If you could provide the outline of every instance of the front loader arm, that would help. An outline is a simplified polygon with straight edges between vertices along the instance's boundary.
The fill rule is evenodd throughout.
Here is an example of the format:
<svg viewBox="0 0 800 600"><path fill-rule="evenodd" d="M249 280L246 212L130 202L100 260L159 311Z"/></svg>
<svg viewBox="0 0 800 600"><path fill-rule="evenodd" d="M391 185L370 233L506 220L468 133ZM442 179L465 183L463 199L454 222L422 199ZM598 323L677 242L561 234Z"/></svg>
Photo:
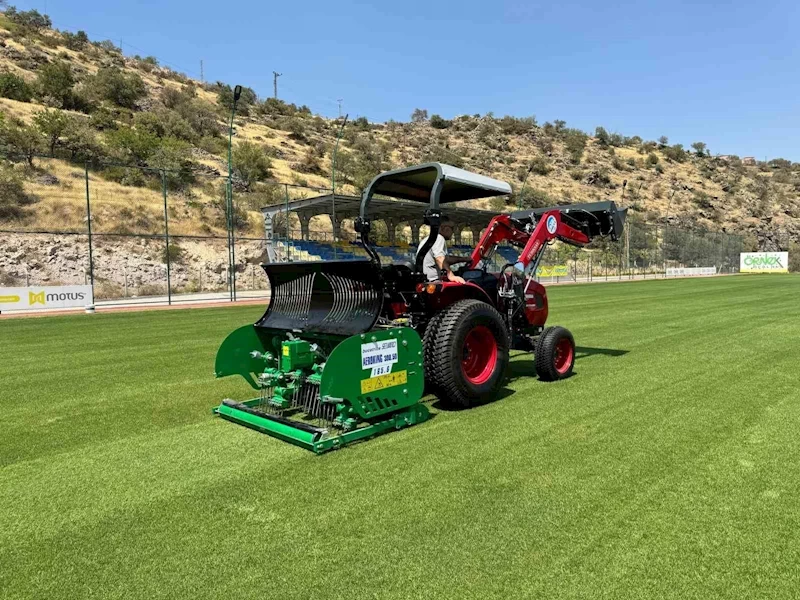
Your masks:
<svg viewBox="0 0 800 600"><path fill-rule="evenodd" d="M469 268L474 269L484 257L487 251L495 245L503 241L509 241L524 246L519 258L526 272L530 272L530 266L536 264L543 250L548 242L557 239L575 245L587 245L591 239L584 233L563 221L561 210L554 210L544 213L538 221L532 232L528 232L520 223L508 215L504 214L494 217L485 231L479 243L472 252Z"/></svg>
<svg viewBox="0 0 800 600"><path fill-rule="evenodd" d="M514 242L518 245L522 245L528 242L530 235L523 227L515 225L513 220L508 214L503 214L493 217L483 234L479 242L473 250L471 254L469 265L469 269L476 269L481 260L485 257L487 252L497 244L503 241L509 241Z"/></svg>

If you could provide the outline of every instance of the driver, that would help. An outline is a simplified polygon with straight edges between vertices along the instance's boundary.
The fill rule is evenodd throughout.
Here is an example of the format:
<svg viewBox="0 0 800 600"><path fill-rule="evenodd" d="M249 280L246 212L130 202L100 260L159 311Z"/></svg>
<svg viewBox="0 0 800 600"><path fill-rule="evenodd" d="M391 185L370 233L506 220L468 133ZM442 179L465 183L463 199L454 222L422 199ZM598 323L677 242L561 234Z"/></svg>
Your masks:
<svg viewBox="0 0 800 600"><path fill-rule="evenodd" d="M466 283L463 278L453 273L450 265L462 262L467 262L469 258L449 257L446 254L446 241L449 241L452 237L454 229L454 224L451 220L444 218L439 229L439 233L436 240L423 259L423 271L428 281L435 281L443 278L450 282ZM425 237L421 242L418 248L418 251L423 248L429 237Z"/></svg>

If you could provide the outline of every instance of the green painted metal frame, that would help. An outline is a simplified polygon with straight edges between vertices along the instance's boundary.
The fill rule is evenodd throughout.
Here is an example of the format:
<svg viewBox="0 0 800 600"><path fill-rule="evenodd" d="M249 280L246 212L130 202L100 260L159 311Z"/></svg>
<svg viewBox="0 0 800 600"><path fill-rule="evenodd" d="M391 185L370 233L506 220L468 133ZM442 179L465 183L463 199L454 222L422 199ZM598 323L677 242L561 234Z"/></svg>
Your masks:
<svg viewBox="0 0 800 600"><path fill-rule="evenodd" d="M429 419L430 414L425 404L417 403L407 409L393 413L385 419L372 422L353 430L334 435L316 434L270 419L268 415L260 415L245 411L223 404L215 408L213 412L226 419L320 454L330 450L338 449L353 442L374 437L380 434L421 423ZM251 408L259 404L260 397L240 403Z"/></svg>
<svg viewBox="0 0 800 600"><path fill-rule="evenodd" d="M319 342L327 342L333 345L321 373L320 396L340 405L338 418L343 428L333 427L329 430L311 428L303 422L264 413L257 409L263 402L263 398L254 398L243 402L225 401L212 411L226 419L318 453L339 448L354 441L370 438L385 432L425 422L430 415L427 407L419 402L423 395L424 381L421 338L413 329L404 326L372 330L360 335L325 340L326 336L304 336ZM286 341L284 332L248 325L239 328L228 335L219 349L215 363L215 376L220 377L239 374L255 389L261 389L256 376L266 369L262 355L269 352L280 357L281 370L291 370L296 366L289 358L309 342L302 340ZM403 377L403 383L367 391L362 386L362 382L374 382L382 377L371 377L371 367L362 364L362 347L380 342L393 342L397 355L388 373L382 376L395 375Z"/></svg>

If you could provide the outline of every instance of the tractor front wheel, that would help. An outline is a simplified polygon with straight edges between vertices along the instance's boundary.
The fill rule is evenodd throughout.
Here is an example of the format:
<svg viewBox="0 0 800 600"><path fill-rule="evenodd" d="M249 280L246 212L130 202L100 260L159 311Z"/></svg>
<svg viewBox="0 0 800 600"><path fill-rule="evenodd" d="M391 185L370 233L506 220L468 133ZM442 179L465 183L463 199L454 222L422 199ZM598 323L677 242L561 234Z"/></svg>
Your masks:
<svg viewBox="0 0 800 600"><path fill-rule="evenodd" d="M542 333L537 342L535 350L535 367L539 378L545 381L553 381L569 377L572 373L574 367L575 353L575 345L573 335L565 328L557 326L548 328Z"/></svg>
<svg viewBox="0 0 800 600"><path fill-rule="evenodd" d="M509 336L501 316L491 305L479 300L461 300L442 311L430 349L430 353L426 352L426 371L437 395L443 400L461 407L468 407L492 397L502 384L509 358Z"/></svg>

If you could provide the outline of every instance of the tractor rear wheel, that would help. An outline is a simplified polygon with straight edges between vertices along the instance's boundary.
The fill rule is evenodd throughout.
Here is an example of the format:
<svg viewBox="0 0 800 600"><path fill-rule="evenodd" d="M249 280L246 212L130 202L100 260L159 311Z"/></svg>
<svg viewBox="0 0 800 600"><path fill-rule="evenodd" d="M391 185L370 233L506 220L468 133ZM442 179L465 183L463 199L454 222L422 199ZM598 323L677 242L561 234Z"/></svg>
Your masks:
<svg viewBox="0 0 800 600"><path fill-rule="evenodd" d="M425 377L425 387L424 394L430 394L439 395L439 391L432 377L432 362L435 355L435 344L438 333L439 324L444 313L441 311L434 314L427 322L422 339L423 343L423 361Z"/></svg>
<svg viewBox="0 0 800 600"><path fill-rule="evenodd" d="M496 309L487 303L479 300L461 300L443 310L434 337L431 354L426 354L426 369L437 395L442 400L460 407L468 407L492 397L502 384L509 358L509 336L502 318Z"/></svg>
<svg viewBox="0 0 800 600"><path fill-rule="evenodd" d="M538 339L535 350L535 367L539 378L545 381L553 381L569 377L572 373L574 367L575 353L575 344L573 336L566 328L555 326L546 329Z"/></svg>

